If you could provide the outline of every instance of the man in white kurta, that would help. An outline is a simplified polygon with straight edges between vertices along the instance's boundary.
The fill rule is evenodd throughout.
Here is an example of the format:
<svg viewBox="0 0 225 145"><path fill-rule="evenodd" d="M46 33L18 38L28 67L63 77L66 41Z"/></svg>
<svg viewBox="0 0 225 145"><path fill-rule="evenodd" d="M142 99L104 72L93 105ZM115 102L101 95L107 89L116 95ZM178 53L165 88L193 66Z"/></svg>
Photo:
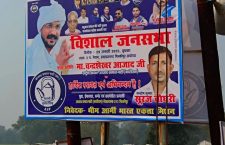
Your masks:
<svg viewBox="0 0 225 145"><path fill-rule="evenodd" d="M39 9L39 17L37 21L37 27L38 33L33 40L31 45L27 50L26 56L27 56L26 62L27 66L27 74L30 75L34 76L43 71L50 70L59 73L61 72L57 69L57 66L62 66L67 64L69 59L74 55L69 55L69 49L65 40L61 43L62 42L58 42L60 34L61 29L66 20L65 11L58 3L52 0L51 3L53 4L49 6L44 6Z"/></svg>
<svg viewBox="0 0 225 145"><path fill-rule="evenodd" d="M86 18L86 10L87 9L83 8L81 10L81 14L80 12L81 15L78 19L78 24L85 24L89 23L89 20L87 16Z"/></svg>

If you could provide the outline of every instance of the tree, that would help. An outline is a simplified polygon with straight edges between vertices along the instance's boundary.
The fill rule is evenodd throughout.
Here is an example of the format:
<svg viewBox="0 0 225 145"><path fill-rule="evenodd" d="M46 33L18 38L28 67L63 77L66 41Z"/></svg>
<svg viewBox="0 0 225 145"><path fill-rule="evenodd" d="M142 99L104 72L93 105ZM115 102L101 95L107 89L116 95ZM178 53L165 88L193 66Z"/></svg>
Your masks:
<svg viewBox="0 0 225 145"><path fill-rule="evenodd" d="M17 131L21 133L22 140L29 144L38 143L36 142L52 143L56 140L65 140L66 136L66 126L65 121L54 121L28 120L24 120L24 117L22 116L21 115L17 121L17 123L12 125Z"/></svg>
<svg viewBox="0 0 225 145"><path fill-rule="evenodd" d="M5 128L4 126L0 126L0 144L17 144L22 143L21 138L20 140L20 135L15 131L17 130L9 129L5 129Z"/></svg>
<svg viewBox="0 0 225 145"><path fill-rule="evenodd" d="M190 138L189 134L192 133L191 127L186 125L178 124L169 124L168 127L168 132L169 136L168 134L169 145L187 145L187 144L190 139Z"/></svg>
<svg viewBox="0 0 225 145"><path fill-rule="evenodd" d="M87 137L92 137L93 140L95 145L101 144L100 143L100 123L92 122L84 122L86 123L81 123L81 136L82 138Z"/></svg>
<svg viewBox="0 0 225 145"><path fill-rule="evenodd" d="M112 145L118 145L119 138L118 134L119 130L118 123L110 123L109 134L109 144Z"/></svg>
<svg viewBox="0 0 225 145"><path fill-rule="evenodd" d="M148 133L148 127L146 123L127 122L122 122L120 125L116 135L117 135L117 139L118 141L117 145L126 144L135 144L140 145L145 144L147 135Z"/></svg>
<svg viewBox="0 0 225 145"><path fill-rule="evenodd" d="M94 145L99 145L100 143L100 129L101 123L99 122L87 122L85 123L81 123L81 136L84 137L92 137L94 142ZM118 134L119 130L117 124L113 123L110 123L109 136L109 144L112 145L118 145Z"/></svg>
<svg viewBox="0 0 225 145"><path fill-rule="evenodd" d="M209 140L210 136L209 137L209 132L208 125L204 125L182 124L168 124L168 144L171 145L194 145L199 143L200 141L205 140ZM149 137L147 140L147 143L150 143L155 144L156 142L156 126L150 126L148 133Z"/></svg>

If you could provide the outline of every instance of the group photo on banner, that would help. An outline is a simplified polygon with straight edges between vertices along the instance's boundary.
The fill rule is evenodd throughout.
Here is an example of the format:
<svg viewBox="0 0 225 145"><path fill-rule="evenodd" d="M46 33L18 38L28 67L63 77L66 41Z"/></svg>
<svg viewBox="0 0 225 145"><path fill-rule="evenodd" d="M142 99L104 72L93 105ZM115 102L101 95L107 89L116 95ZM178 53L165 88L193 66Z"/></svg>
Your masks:
<svg viewBox="0 0 225 145"><path fill-rule="evenodd" d="M181 0L65 0L27 0L26 28L26 79L26 91L25 114L26 118L37 118L63 120L69 119L73 120L100 121L126 120L135 121L153 121L157 120L175 122L183 122L183 96L182 61Z"/></svg>

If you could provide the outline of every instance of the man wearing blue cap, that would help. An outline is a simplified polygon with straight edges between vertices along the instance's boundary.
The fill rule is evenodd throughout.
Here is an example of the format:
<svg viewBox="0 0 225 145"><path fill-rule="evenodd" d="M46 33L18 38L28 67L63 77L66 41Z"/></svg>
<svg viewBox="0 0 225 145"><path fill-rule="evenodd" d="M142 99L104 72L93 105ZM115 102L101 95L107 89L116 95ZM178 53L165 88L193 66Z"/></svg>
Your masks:
<svg viewBox="0 0 225 145"><path fill-rule="evenodd" d="M69 55L69 48L65 39L62 43L59 43L58 41L60 34L61 29L66 20L65 11L58 3L52 0L51 3L53 4L49 6L44 6L39 9L39 17L37 21L37 28L39 33L37 34L32 42L31 46L27 49L27 74L30 75L36 75L41 72L47 70L51 70L60 73L58 69L56 68L59 66L63 66L67 64L68 64L68 60L74 55Z"/></svg>

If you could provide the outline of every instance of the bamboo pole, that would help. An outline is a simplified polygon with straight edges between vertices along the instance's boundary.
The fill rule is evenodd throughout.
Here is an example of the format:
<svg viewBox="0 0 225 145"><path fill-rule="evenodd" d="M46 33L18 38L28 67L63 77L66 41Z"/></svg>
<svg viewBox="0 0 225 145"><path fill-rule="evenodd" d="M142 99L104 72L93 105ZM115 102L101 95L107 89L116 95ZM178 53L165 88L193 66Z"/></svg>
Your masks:
<svg viewBox="0 0 225 145"><path fill-rule="evenodd" d="M101 138L101 145L108 145L109 143L109 122L102 122L101 125L101 129L100 127L101 134L100 132L101 136L100 134Z"/></svg>
<svg viewBox="0 0 225 145"><path fill-rule="evenodd" d="M159 136L158 134L159 138L159 145L166 145L167 144L166 141L166 135L167 137L166 133L167 125L165 122L159 122L159 129L158 127L159 131L158 130Z"/></svg>

